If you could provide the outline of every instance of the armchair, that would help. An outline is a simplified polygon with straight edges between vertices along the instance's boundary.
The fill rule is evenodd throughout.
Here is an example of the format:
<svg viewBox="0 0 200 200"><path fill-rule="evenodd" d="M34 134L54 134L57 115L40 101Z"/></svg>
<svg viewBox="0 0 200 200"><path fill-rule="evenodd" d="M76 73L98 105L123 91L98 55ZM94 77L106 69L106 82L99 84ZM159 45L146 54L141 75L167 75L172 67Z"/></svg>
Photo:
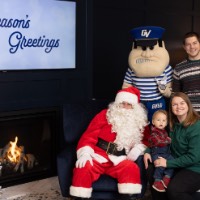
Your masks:
<svg viewBox="0 0 200 200"><path fill-rule="evenodd" d="M57 157L57 169L58 177L62 195L65 197L69 197L69 188L71 184L73 172L73 169L75 165L76 159L76 149L77 143L81 135L85 130L94 116L100 111L104 108L106 108L109 102L103 101L92 100L90 101L81 103L71 104L65 104L63 107L63 116L64 148L60 152ZM114 199L112 200L120 199L120 194L118 193L117 182L115 179L106 175L101 175L101 177L93 184L93 188L92 199ZM143 162L143 158L144 157L140 156L137 161L137 162L140 167L141 172L142 188L142 192L138 197L143 197L147 185L147 181Z"/></svg>

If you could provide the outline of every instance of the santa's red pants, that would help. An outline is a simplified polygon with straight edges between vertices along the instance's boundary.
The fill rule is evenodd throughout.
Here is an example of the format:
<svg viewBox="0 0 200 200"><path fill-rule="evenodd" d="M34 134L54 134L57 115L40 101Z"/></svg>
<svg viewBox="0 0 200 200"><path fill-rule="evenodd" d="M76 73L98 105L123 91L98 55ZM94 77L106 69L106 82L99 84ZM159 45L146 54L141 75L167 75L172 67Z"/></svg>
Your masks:
<svg viewBox="0 0 200 200"><path fill-rule="evenodd" d="M92 187L92 183L97 180L100 176L102 174L106 174L112 177L117 179L118 183L118 187L119 193L123 193L134 194L139 193L141 192L140 171L138 166L134 162L129 160L125 160L118 164L119 165L114 166L112 162L102 163L103 164L96 162L98 161L93 160L93 167L88 161L85 166L86 167L80 168L74 168L73 174L72 185L70 189L70 194L74 196L85 197L91 197Z"/></svg>

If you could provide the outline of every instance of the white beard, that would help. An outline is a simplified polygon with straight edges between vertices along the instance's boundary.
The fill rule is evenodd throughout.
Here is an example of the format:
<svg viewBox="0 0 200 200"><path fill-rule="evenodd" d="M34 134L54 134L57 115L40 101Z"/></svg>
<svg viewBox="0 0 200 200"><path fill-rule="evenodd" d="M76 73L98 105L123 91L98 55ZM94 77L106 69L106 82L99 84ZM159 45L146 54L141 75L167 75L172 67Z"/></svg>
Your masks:
<svg viewBox="0 0 200 200"><path fill-rule="evenodd" d="M109 104L109 108L107 113L107 117L108 123L112 125L112 132L116 132L116 138L114 142L117 144L117 149L121 151L124 147L125 148L127 154L129 152L132 147L134 147L135 144L139 144L143 138L143 132L144 128L147 124L147 115L146 111L141 104L136 104L133 109L127 109L119 107L119 104L113 103Z"/></svg>

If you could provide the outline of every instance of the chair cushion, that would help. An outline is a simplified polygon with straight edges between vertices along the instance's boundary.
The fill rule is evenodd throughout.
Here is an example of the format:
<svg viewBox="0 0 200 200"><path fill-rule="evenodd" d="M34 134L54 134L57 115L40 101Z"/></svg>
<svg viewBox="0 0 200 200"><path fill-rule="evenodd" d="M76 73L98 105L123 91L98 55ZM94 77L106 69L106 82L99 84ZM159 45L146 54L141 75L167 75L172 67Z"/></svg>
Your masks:
<svg viewBox="0 0 200 200"><path fill-rule="evenodd" d="M118 191L117 184L117 180L107 175L101 175L99 179L95 182L93 184L93 190L96 191L100 192L103 191L116 192Z"/></svg>

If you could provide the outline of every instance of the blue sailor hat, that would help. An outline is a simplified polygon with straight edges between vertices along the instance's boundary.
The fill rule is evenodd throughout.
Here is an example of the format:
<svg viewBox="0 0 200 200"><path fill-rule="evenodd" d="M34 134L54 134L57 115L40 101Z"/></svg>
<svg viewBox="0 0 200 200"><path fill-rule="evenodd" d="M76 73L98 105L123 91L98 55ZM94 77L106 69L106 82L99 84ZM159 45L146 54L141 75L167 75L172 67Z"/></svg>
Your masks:
<svg viewBox="0 0 200 200"><path fill-rule="evenodd" d="M153 26L141 26L143 27L138 27L131 30L131 33L134 39L134 40L138 40L155 39L161 39L163 34L165 31L165 29L161 27Z"/></svg>

